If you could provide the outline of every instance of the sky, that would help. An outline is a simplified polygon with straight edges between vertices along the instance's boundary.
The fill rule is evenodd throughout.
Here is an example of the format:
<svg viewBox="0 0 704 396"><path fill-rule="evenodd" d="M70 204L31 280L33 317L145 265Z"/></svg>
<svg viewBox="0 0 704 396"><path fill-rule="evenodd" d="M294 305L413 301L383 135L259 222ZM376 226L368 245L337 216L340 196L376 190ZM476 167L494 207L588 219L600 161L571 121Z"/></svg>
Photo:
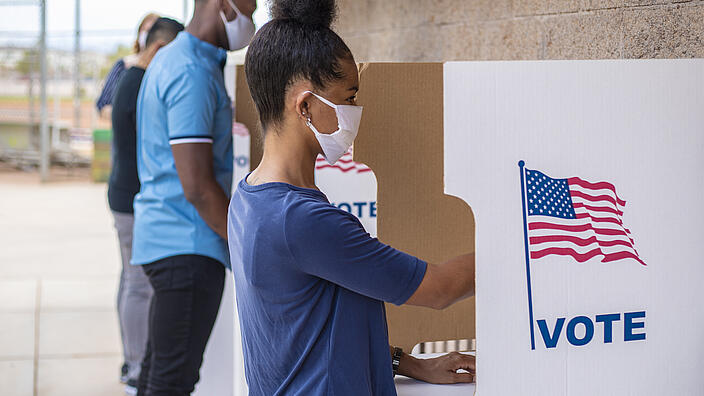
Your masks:
<svg viewBox="0 0 704 396"><path fill-rule="evenodd" d="M137 27L142 17L150 11L182 21L184 0L81 0L81 25L83 32L81 43L83 49L108 53L113 52L119 44L131 46L135 39ZM38 41L39 27L39 6L11 5L2 5L13 1L0 0L0 46L32 46ZM48 47L55 49L72 50L75 9L75 0L47 0L47 13ZM258 0L259 6L254 16L255 24L259 27L268 21L268 13L264 0ZM192 13L194 0L187 0L189 18Z"/></svg>

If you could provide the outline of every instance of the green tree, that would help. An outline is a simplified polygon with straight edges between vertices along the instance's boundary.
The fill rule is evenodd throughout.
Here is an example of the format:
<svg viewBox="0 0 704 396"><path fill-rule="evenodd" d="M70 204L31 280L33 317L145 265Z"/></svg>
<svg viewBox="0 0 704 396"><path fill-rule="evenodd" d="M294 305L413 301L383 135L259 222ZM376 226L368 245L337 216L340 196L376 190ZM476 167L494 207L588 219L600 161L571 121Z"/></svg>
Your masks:
<svg viewBox="0 0 704 396"><path fill-rule="evenodd" d="M38 49L34 48L23 50L22 58L16 63L15 70L20 73L23 77L27 77L34 71L38 69L37 65L38 59Z"/></svg>
<svg viewBox="0 0 704 396"><path fill-rule="evenodd" d="M104 79L112 68L115 62L120 59L128 55L132 52L132 48L128 46L120 44L115 52L108 57L106 62L103 66L100 71L100 78Z"/></svg>

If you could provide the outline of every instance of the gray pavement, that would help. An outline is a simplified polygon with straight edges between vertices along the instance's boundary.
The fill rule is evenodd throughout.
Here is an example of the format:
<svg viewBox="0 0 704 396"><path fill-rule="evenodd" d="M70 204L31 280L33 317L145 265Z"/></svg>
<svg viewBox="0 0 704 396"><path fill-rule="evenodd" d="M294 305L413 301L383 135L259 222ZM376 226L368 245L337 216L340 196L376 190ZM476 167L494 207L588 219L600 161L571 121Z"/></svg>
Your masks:
<svg viewBox="0 0 704 396"><path fill-rule="evenodd" d="M84 396L123 395L123 386L118 383L121 349L114 303L120 266L117 242L105 196L107 186L74 179L41 185L35 175L24 175L0 171L0 394L4 396Z"/></svg>

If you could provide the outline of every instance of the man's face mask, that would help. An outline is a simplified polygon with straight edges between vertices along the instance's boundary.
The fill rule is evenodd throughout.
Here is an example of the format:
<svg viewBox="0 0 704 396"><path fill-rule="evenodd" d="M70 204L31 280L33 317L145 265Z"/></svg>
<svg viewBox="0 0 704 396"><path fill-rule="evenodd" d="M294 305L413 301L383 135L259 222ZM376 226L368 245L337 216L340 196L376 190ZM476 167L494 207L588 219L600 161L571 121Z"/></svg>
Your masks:
<svg viewBox="0 0 704 396"><path fill-rule="evenodd" d="M241 13L232 0L228 0L228 2L232 8L237 14L237 17L232 21L228 21L222 9L219 13L224 24L228 40L229 50L232 51L241 49L247 46L251 40L255 32L255 26L252 20Z"/></svg>
<svg viewBox="0 0 704 396"><path fill-rule="evenodd" d="M306 124L312 130L322 149L325 158L330 165L334 164L350 149L357 135L361 119L363 107L351 105L337 105L322 97L310 91L304 93L310 93L327 105L335 109L336 114L338 121L338 129L334 132L330 134L323 134L319 132L308 117Z"/></svg>

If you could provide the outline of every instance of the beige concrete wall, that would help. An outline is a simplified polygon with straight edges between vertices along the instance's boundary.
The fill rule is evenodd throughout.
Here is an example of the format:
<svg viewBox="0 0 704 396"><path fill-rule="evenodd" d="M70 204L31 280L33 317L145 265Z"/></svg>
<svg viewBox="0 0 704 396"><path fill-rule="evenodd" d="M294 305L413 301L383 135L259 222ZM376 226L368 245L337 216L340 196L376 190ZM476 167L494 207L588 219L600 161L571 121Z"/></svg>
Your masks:
<svg viewBox="0 0 704 396"><path fill-rule="evenodd" d="M462 60L600 59L649 58L681 58L704 57L704 0L417 0L339 0L340 16L335 28L346 41L355 55L357 61L439 61Z"/></svg>

